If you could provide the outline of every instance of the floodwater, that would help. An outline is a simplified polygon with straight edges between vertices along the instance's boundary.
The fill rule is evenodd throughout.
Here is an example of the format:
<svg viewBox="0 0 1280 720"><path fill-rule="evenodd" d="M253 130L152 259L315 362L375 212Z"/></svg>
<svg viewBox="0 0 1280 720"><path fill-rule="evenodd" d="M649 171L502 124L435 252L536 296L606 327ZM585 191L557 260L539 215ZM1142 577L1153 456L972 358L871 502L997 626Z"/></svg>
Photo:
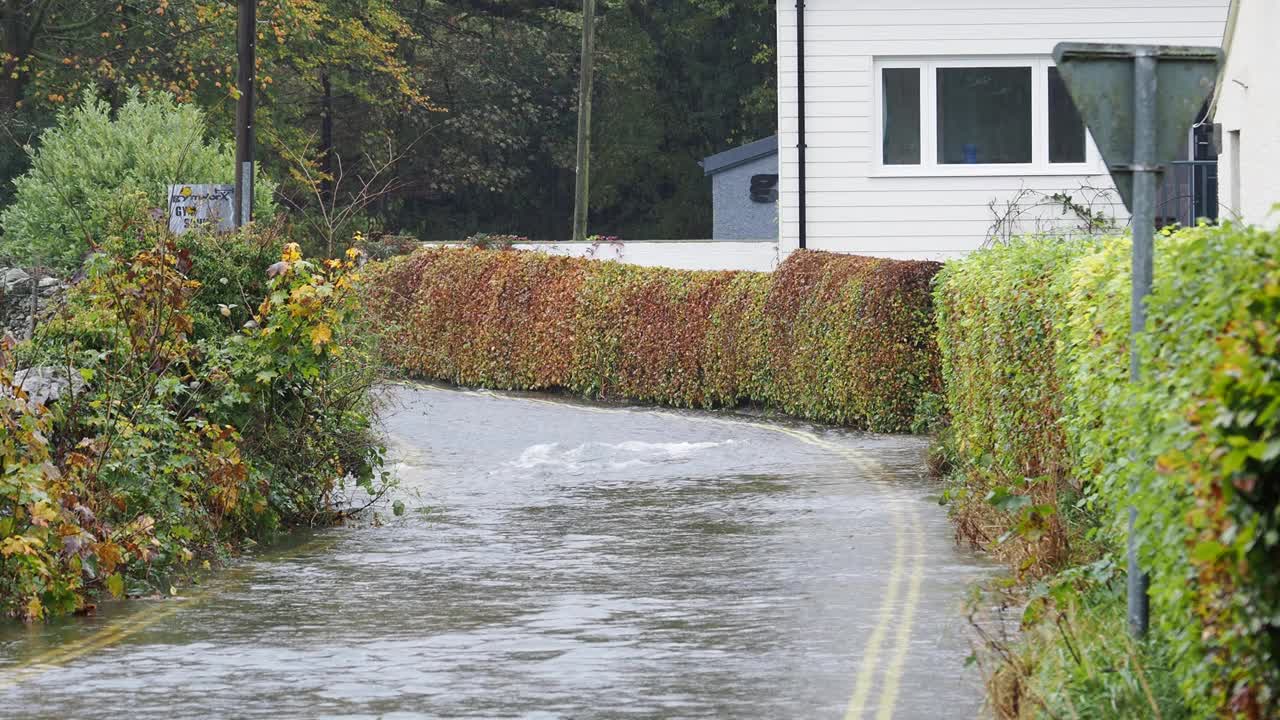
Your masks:
<svg viewBox="0 0 1280 720"><path fill-rule="evenodd" d="M980 679L964 665L971 648L962 606L968 586L993 572L985 561L956 547L934 483L924 478L922 438L878 436L732 416L584 405L537 396L505 396L424 386L394 388L385 422L407 512L396 518L384 506L382 522L320 531L236 563L184 598L107 604L98 615L41 625L0 627L0 718L974 718L981 713Z"/></svg>

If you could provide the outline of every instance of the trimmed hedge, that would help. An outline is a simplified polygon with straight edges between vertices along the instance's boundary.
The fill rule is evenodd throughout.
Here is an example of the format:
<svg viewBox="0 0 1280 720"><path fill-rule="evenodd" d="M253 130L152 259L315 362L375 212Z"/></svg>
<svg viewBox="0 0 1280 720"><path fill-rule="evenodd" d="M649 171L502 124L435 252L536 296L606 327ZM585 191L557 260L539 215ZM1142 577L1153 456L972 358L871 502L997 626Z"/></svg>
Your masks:
<svg viewBox="0 0 1280 720"><path fill-rule="evenodd" d="M974 536L992 546L1016 546L1024 568L1043 575L1103 555L1122 568L1128 504L1138 508L1141 556L1152 577L1153 641L1172 662L1185 705L1194 716L1275 717L1280 702L1280 234L1229 226L1186 229L1158 242L1154 292L1148 303L1151 327L1141 342L1143 381L1128 382L1129 243L1125 238L1072 244L1043 238L981 252L947 266L937 283L939 335L947 402L952 418L950 445L959 471L953 491L959 518L991 526ZM1098 543L1102 553L1062 548L1072 541ZM1070 696L1070 686L1047 690Z"/></svg>
<svg viewBox="0 0 1280 720"><path fill-rule="evenodd" d="M382 326L386 361L413 376L500 389L563 389L593 397L635 400L682 407L710 408L754 402L800 417L882 431L905 431L925 420L917 413L940 388L932 315L931 280L941 265L798 251L774 273L681 271L524 252L442 248L425 250L378 266L367 288L368 308Z"/></svg>
<svg viewBox="0 0 1280 720"><path fill-rule="evenodd" d="M1067 286L1058 280L1063 268L1069 267L1089 246L1080 242L1048 241L996 246L948 264L939 275L935 298L943 375L950 421L949 436L965 479L949 490L958 537L995 552L1021 572L1038 577L1063 566L1072 555L1071 537L1056 509L1078 497L1080 488L1074 481L1063 424L1063 392L1057 370L1056 348L1062 334L1059 319Z"/></svg>

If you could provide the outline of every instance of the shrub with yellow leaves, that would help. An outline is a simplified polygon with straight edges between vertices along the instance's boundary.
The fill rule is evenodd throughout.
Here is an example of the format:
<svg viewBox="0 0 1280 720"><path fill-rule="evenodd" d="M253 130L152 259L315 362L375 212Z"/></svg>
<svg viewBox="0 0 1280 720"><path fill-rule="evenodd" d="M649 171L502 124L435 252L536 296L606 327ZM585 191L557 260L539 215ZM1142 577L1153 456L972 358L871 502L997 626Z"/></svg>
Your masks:
<svg viewBox="0 0 1280 720"><path fill-rule="evenodd" d="M80 527L61 471L51 462L49 444L50 421L45 408L32 402L14 378L11 337L0 341L0 475L0 615L17 615L31 620L43 618L47 612L70 612L80 608L82 550L88 552L96 538Z"/></svg>
<svg viewBox="0 0 1280 720"><path fill-rule="evenodd" d="M375 497L385 485L381 449L372 441L369 392L376 370L347 326L353 318L360 253L320 262L304 259L297 245L287 245L275 265L265 256L251 268L266 296L247 323L226 300L227 267L217 238L196 233L177 240L154 218L124 215L68 294L64 309L29 342L0 350L0 614L29 620L90 609L97 593L119 597L175 588L206 561L227 555L247 540L285 527L336 520L350 509L343 493L358 486ZM15 354L23 364L65 368L84 383L48 408L34 405L14 382Z"/></svg>

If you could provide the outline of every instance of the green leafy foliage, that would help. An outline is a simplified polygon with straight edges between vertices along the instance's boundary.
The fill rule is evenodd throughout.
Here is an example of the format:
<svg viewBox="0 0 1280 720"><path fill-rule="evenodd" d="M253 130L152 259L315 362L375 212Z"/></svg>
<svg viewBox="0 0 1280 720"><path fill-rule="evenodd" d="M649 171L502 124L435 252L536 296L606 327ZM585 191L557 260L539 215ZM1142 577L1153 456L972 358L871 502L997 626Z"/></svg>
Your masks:
<svg viewBox="0 0 1280 720"><path fill-rule="evenodd" d="M530 389L561 388L596 397L630 399L684 407L717 407L753 401L793 415L885 431L909 430L925 394L939 392L929 287L937 263L892 261L814 252L796 252L774 273L680 271L521 252L434 248L382 265L367 285L370 310L384 329L383 351L389 363L413 375L487 387Z"/></svg>
<svg viewBox="0 0 1280 720"><path fill-rule="evenodd" d="M80 606L83 562L77 550L84 540L94 537L81 527L67 477L51 460L49 434L51 421L45 408L33 402L15 380L11 341L0 342L0 464L3 468L0 478L0 613L35 618L43 617L47 612L64 613L73 611Z"/></svg>
<svg viewBox="0 0 1280 720"><path fill-rule="evenodd" d="M14 383L7 345L0 353L0 396L5 402L0 445L0 613L31 619L87 609L98 591L117 596L173 587L200 562L219 557L246 539L285 526L335 519L344 511L344 498L357 492L376 495L384 485L381 449L372 442L368 389L374 375L363 346L347 331L356 308L357 253L315 265L301 258L296 245L288 245L273 265L253 267L267 296L243 320L227 304L201 298L207 287L195 276L228 272L222 238L196 234L177 240L144 212L111 226L59 314L22 350L27 360L71 371L85 381L49 408L33 405Z"/></svg>
<svg viewBox="0 0 1280 720"><path fill-rule="evenodd" d="M1149 327L1138 343L1143 379L1129 382L1129 242L1122 238L1077 244L1035 239L982 252L947 267L938 282L939 326L951 427L951 451L958 467L951 492L961 519L981 517L991 530L980 538L986 544L1020 546L1020 567L1062 575L1099 556L1119 558L1127 538L1127 506L1138 509L1140 558L1152 576L1153 651L1179 680L1180 702L1189 716L1271 717L1280 705L1280 440L1280 237L1272 232L1229 226L1185 229L1159 238ZM1024 513L1049 503L1073 552L1056 556ZM1086 626L1094 622L1086 615L1118 616L1119 595L1096 595L1065 613ZM1030 633L1031 656L1045 654L1035 642L1057 642L1062 633ZM1081 685L1075 702L1097 694ZM1054 691L1043 684L1035 690L1043 696Z"/></svg>
<svg viewBox="0 0 1280 720"><path fill-rule="evenodd" d="M1029 508L1047 506L1061 508L1079 495L1079 486L1074 482L1062 422L1063 410L1056 351L1060 329L1055 320L1063 301L1059 274L1090 247L1086 244L1044 239L999 245L947 264L938 277L935 297L943 381L950 422L947 437L961 462L959 481L948 489L959 534L972 544L992 549L1020 572L1039 576L1061 567L1071 558L1071 538L1058 513L1030 514ZM1025 523L1030 525L1026 533L1008 533Z"/></svg>
<svg viewBox="0 0 1280 720"><path fill-rule="evenodd" d="M169 94L142 95L134 89L115 113L89 89L79 106L59 113L57 124L43 133L38 146L26 148L32 167L15 181L14 203L0 214L0 251L23 262L68 268L76 266L90 250L92 242L104 237L112 214L124 200L138 195L147 208L167 209L167 185L177 183L230 183L233 179L233 155L225 144L207 141L204 114L193 105L178 105ZM274 183L261 178L255 185L256 217L264 221L272 217Z"/></svg>
<svg viewBox="0 0 1280 720"><path fill-rule="evenodd" d="M993 638L989 639L1011 658L1007 665L983 668L989 672L989 702L997 717L1014 718L1054 717L1105 720L1112 718L1163 718L1169 720L1189 720L1197 716L1182 697L1173 649L1159 638L1141 644L1130 637L1125 619L1124 583L1117 579L1114 566L1104 561L1074 568L1051 582L1033 585L1023 616L1023 633L1015 648ZM988 664L990 654L979 661Z"/></svg>

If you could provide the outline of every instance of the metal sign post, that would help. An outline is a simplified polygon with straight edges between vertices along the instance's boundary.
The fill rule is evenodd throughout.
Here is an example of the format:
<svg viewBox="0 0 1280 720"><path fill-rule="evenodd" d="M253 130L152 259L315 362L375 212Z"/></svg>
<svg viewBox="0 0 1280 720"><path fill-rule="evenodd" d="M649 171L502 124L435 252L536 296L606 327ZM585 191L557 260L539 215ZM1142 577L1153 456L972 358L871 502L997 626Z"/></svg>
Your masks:
<svg viewBox="0 0 1280 720"><path fill-rule="evenodd" d="M1131 382L1137 382L1142 375L1137 340L1146 325L1146 299L1152 288L1156 200L1167 163L1175 159L1199 110L1213 89L1223 54L1219 48L1063 43L1055 48L1054 57L1061 76L1105 160L1117 188L1132 217L1133 234L1130 369ZM1149 623L1149 576L1142 570L1137 553L1137 510L1130 505L1128 541L1128 617L1130 632L1137 637L1145 636Z"/></svg>

